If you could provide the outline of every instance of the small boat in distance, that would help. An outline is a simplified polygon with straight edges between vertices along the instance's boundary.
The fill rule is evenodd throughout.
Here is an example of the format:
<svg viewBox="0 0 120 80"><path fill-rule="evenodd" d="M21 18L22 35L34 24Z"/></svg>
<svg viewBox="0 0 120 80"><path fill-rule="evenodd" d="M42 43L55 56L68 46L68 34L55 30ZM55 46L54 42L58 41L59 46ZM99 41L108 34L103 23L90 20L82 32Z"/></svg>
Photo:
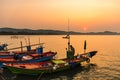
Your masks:
<svg viewBox="0 0 120 80"><path fill-rule="evenodd" d="M24 36L14 35L10 36L11 39L15 39L24 38Z"/></svg>

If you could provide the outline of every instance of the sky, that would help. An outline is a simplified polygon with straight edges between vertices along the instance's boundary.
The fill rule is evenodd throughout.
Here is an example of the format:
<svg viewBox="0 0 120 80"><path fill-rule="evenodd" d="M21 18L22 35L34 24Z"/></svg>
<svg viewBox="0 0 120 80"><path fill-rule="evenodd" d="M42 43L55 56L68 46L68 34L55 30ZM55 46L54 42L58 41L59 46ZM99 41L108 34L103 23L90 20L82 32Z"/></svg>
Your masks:
<svg viewBox="0 0 120 80"><path fill-rule="evenodd" d="M71 32L72 31L79 31L84 32L82 31L90 32L107 31L111 31L120 32L120 0L0 0L0 27L22 28L35 29L47 29L62 30L66 31L68 27L68 17L69 19L69 23Z"/></svg>

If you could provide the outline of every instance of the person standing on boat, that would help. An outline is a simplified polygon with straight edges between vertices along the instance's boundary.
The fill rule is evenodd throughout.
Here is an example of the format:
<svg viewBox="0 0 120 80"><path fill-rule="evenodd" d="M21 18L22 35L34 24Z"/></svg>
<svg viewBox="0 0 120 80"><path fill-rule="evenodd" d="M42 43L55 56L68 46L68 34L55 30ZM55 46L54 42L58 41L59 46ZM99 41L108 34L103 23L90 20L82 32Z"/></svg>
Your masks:
<svg viewBox="0 0 120 80"><path fill-rule="evenodd" d="M75 52L75 48L71 45L70 44L70 48L72 52L72 53L74 57Z"/></svg>

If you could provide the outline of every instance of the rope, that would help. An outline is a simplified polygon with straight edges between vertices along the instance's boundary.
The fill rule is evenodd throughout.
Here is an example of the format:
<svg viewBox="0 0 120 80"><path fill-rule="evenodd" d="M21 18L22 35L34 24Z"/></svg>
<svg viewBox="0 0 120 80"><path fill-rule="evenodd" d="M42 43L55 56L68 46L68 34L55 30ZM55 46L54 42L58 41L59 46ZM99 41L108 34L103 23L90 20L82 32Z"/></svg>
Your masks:
<svg viewBox="0 0 120 80"><path fill-rule="evenodd" d="M44 72L42 72L37 79L37 80L41 80L40 79L42 76Z"/></svg>
<svg viewBox="0 0 120 80"><path fill-rule="evenodd" d="M6 80L0 73L0 80L3 79L1 80Z"/></svg>

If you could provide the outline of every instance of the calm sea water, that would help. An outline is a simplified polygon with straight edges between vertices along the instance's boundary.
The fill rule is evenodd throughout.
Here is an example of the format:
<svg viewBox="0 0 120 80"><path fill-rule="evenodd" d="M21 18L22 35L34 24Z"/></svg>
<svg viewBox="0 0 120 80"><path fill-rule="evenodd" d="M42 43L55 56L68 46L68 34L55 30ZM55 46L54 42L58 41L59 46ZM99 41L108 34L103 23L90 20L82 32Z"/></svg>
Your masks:
<svg viewBox="0 0 120 80"><path fill-rule="evenodd" d="M40 80L120 80L120 36L118 35L71 35L71 43L75 48L76 55L84 52L83 48L84 42L85 39L87 42L87 51L97 50L98 51L97 55L92 58L90 64L84 63L79 67L75 68L75 69L62 72L54 74L47 75L43 75ZM27 43L25 39L26 38L30 37L31 41L31 44L39 43L39 39L40 37L40 42L46 43L44 45L44 51L54 51L58 53L56 57L57 58L62 58L66 57L67 40L62 38L65 35L40 35L34 36L30 35L32 36L18 36L20 37L17 39L11 39L11 36L0 36L0 42L2 43L6 43L11 44L7 47L9 48L16 47L20 46L20 41L22 41L24 45L27 45ZM18 75L14 75L10 72L5 70L4 73L4 77L9 80L37 80L38 76L34 76ZM35 45L34 47L31 48L35 48Z"/></svg>

